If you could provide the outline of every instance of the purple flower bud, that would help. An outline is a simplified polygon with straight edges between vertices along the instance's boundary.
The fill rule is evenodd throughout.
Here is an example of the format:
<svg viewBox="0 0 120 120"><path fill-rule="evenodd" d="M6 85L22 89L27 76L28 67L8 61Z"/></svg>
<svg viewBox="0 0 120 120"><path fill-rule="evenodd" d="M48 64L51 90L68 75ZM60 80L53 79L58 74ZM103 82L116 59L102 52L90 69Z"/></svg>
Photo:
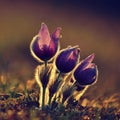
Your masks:
<svg viewBox="0 0 120 120"><path fill-rule="evenodd" d="M67 73L73 70L73 69L76 65L79 59L80 55L80 48L79 50L78 46L74 46L76 47L70 47L63 50L59 53L56 59L56 65L58 70L62 73Z"/></svg>
<svg viewBox="0 0 120 120"><path fill-rule="evenodd" d="M78 65L75 69L73 75L74 78L79 84L84 86L85 85L90 85L96 82L98 75L98 71L97 66L93 63L92 62L94 58L94 54L91 55L87 57L87 58L80 62L82 63L78 64Z"/></svg>
<svg viewBox="0 0 120 120"><path fill-rule="evenodd" d="M56 29L54 33L50 36L48 28L46 24L42 23L41 26L41 28L38 34L38 35L35 36L32 41L30 47L31 52L34 58L35 58L39 61L41 62L46 61L48 61L52 59L55 55L59 49L59 45L60 47L59 43L60 35L61 28L59 27Z"/></svg>

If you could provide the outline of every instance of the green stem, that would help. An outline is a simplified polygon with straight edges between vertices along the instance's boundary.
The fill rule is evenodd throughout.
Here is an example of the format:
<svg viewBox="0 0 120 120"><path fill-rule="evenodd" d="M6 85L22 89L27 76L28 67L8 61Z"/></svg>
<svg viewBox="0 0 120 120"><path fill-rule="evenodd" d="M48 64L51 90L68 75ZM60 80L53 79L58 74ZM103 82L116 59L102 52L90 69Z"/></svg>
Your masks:
<svg viewBox="0 0 120 120"><path fill-rule="evenodd" d="M56 80L58 83L60 80L61 72L59 72Z"/></svg>
<svg viewBox="0 0 120 120"><path fill-rule="evenodd" d="M42 99L42 109L44 109L44 104L45 106L44 102L45 104L45 88L43 88Z"/></svg>
<svg viewBox="0 0 120 120"><path fill-rule="evenodd" d="M45 72L47 68L47 61L44 62L45 66Z"/></svg>
<svg viewBox="0 0 120 120"><path fill-rule="evenodd" d="M48 106L49 105L50 107L51 102L51 98L53 97L49 96Z"/></svg>
<svg viewBox="0 0 120 120"><path fill-rule="evenodd" d="M54 84L54 88L55 90L54 94L50 95L49 98L49 102L48 103L51 109L52 102L52 98L53 96L56 92L58 88L60 80L61 74L61 72L59 72L55 82Z"/></svg>
<svg viewBox="0 0 120 120"><path fill-rule="evenodd" d="M42 99L40 100L41 102L41 109L44 109L45 107L45 92L46 90L44 86L42 84L42 94L41 92L42 96ZM44 61L44 74L46 74L47 66L47 61Z"/></svg>

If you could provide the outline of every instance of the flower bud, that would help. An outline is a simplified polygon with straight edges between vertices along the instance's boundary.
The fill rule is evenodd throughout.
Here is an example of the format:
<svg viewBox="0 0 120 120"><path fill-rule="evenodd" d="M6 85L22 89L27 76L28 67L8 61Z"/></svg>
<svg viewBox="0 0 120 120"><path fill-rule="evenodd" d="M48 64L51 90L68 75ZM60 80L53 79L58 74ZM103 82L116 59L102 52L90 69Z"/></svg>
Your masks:
<svg viewBox="0 0 120 120"><path fill-rule="evenodd" d="M38 35L35 36L32 41L30 45L30 49L32 54L34 58L41 62L46 61L48 61L52 59L55 55L59 49L59 45L60 47L59 43L60 35L61 28L59 27L56 29L54 33L50 36L50 34L48 28L46 24L42 23L41 28L38 34Z"/></svg>
<svg viewBox="0 0 120 120"><path fill-rule="evenodd" d="M56 66L58 70L62 73L67 73L73 70L73 69L76 65L79 59L80 55L80 48L79 50L78 46L74 46L76 47L70 47L63 50L59 53L56 59Z"/></svg>
<svg viewBox="0 0 120 120"><path fill-rule="evenodd" d="M78 65L75 69L73 75L74 79L79 83L79 85L83 86L88 85L90 85L96 82L98 75L98 71L97 66L93 63L92 62L94 58L94 54L91 55L87 57L87 58L80 62L82 63L78 64Z"/></svg>

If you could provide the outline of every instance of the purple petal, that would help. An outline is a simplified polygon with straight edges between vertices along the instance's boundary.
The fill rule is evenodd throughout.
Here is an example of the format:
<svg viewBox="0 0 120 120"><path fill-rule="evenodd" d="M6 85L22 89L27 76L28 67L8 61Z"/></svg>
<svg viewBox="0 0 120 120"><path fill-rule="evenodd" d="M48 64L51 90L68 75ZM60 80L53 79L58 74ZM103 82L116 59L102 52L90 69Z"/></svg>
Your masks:
<svg viewBox="0 0 120 120"><path fill-rule="evenodd" d="M79 71L80 68L79 67L75 70L74 75L75 80L81 85L89 85L94 83L95 82L98 75L98 73L97 66L95 64L91 63L89 67L84 70L80 71L82 70Z"/></svg>
<svg viewBox="0 0 120 120"><path fill-rule="evenodd" d="M71 69L72 71L78 61L79 56L80 52L79 48L74 48L76 47L72 48L68 48L64 50L57 56L56 61L56 65L58 70L63 73L67 73L71 71Z"/></svg>
<svg viewBox="0 0 120 120"><path fill-rule="evenodd" d="M43 45L49 46L51 38L50 37L49 31L47 25L43 23L41 24L41 28L38 34L39 38L40 38L38 42L40 48L44 46Z"/></svg>
<svg viewBox="0 0 120 120"><path fill-rule="evenodd" d="M43 23L41 24L41 28L37 36L33 38L32 43L31 41L31 45L30 49L31 47L31 52L33 56L34 57L41 62L51 60L55 55L59 49L59 39L54 39L50 37L49 31L47 25ZM58 36L59 34L60 36L60 29L57 28L56 32L54 32L54 36L57 38Z"/></svg>
<svg viewBox="0 0 120 120"><path fill-rule="evenodd" d="M61 34L60 35L62 28L60 27L58 27L52 35L52 39L56 40L59 39Z"/></svg>
<svg viewBox="0 0 120 120"><path fill-rule="evenodd" d="M94 54L94 53L90 55L83 60L82 60L78 66L79 66L79 72L89 67L90 67L91 64L90 64L93 60L95 55Z"/></svg>
<svg viewBox="0 0 120 120"><path fill-rule="evenodd" d="M42 61L46 61L50 59L56 54L58 46L58 44L56 44L52 41L50 41L50 45L49 46L45 45L45 44L40 47L41 44L39 44L40 38L39 40L39 36L38 39L37 37L33 44L33 47L32 48L36 56L40 58Z"/></svg>
<svg viewBox="0 0 120 120"><path fill-rule="evenodd" d="M93 54L90 55L83 60L85 62L92 62L95 56L94 52Z"/></svg>

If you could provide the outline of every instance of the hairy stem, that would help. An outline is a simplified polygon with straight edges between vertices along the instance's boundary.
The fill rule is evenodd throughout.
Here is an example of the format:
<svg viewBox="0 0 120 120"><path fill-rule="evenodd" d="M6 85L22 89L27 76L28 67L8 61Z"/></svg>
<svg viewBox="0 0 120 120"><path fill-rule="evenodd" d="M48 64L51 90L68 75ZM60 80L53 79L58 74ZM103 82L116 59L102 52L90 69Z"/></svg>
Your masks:
<svg viewBox="0 0 120 120"><path fill-rule="evenodd" d="M42 95L42 109L44 109L45 103L45 88L43 88Z"/></svg>

